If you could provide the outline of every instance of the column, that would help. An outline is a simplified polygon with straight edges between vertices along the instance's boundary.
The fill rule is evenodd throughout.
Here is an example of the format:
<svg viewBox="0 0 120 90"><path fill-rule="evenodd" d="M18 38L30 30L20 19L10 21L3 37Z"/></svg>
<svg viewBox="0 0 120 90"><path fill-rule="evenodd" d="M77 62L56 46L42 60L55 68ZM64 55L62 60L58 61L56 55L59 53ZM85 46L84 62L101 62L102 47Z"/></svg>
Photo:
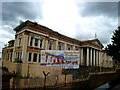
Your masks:
<svg viewBox="0 0 120 90"><path fill-rule="evenodd" d="M99 67L100 55L100 51L98 51L98 65Z"/></svg>
<svg viewBox="0 0 120 90"><path fill-rule="evenodd" d="M42 49L45 49L44 46L45 39L42 39Z"/></svg>
<svg viewBox="0 0 120 90"><path fill-rule="evenodd" d="M103 63L102 65L103 61L103 52L101 52L101 55L100 66L103 66Z"/></svg>
<svg viewBox="0 0 120 90"><path fill-rule="evenodd" d="M33 57L34 53L32 52L31 58L31 62L33 62Z"/></svg>
<svg viewBox="0 0 120 90"><path fill-rule="evenodd" d="M80 61L81 65L84 65L83 58L83 48L81 48L80 51L80 58L81 60Z"/></svg>
<svg viewBox="0 0 120 90"><path fill-rule="evenodd" d="M71 50L76 50L74 45L73 44L73 49Z"/></svg>
<svg viewBox="0 0 120 90"><path fill-rule="evenodd" d="M89 48L87 48L87 56L86 61L86 65L89 66Z"/></svg>
<svg viewBox="0 0 120 90"><path fill-rule="evenodd" d="M104 68L105 64L105 60L106 62L105 57L105 53L103 51L103 65L102 65Z"/></svg>
<svg viewBox="0 0 120 90"><path fill-rule="evenodd" d="M101 52L99 50L99 65L97 66L100 66L101 60Z"/></svg>
<svg viewBox="0 0 120 90"><path fill-rule="evenodd" d="M107 58L106 53L104 53L105 57L105 67L107 67Z"/></svg>
<svg viewBox="0 0 120 90"><path fill-rule="evenodd" d="M49 40L45 39L45 50L48 50L48 41Z"/></svg>
<svg viewBox="0 0 120 90"><path fill-rule="evenodd" d="M58 41L56 39L56 43L55 48L56 46L55 50L58 50Z"/></svg>
<svg viewBox="0 0 120 90"><path fill-rule="evenodd" d="M93 62L94 67L95 65L95 49L93 50L94 54L93 52L94 55Z"/></svg>
<svg viewBox="0 0 120 90"><path fill-rule="evenodd" d="M39 61L39 53L37 53L37 64Z"/></svg>
<svg viewBox="0 0 120 90"><path fill-rule="evenodd" d="M67 50L67 44L65 43L64 51L65 50Z"/></svg>
<svg viewBox="0 0 120 90"><path fill-rule="evenodd" d="M35 47L35 38L33 38L32 47Z"/></svg>
<svg viewBox="0 0 120 90"><path fill-rule="evenodd" d="M98 51L98 67L100 63L100 51Z"/></svg>
<svg viewBox="0 0 120 90"><path fill-rule="evenodd" d="M22 58L21 56L23 63L24 63L28 62L26 58L27 58L27 51L28 39L28 35L27 35L23 33L22 36L23 36L22 39L24 43L22 43Z"/></svg>
<svg viewBox="0 0 120 90"><path fill-rule="evenodd" d="M102 70L101 65L102 67L101 63L102 59L102 54L100 50L99 53L99 61L100 73Z"/></svg>
<svg viewBox="0 0 120 90"><path fill-rule="evenodd" d="M41 48L40 45L40 40L38 38L38 46L36 47Z"/></svg>
<svg viewBox="0 0 120 90"><path fill-rule="evenodd" d="M103 57L104 55L103 60L104 60L103 63L104 61L103 66L104 67L106 63L104 62L106 61L105 57L105 53L103 51Z"/></svg>
<svg viewBox="0 0 120 90"><path fill-rule="evenodd" d="M91 47L90 56L90 65L91 67L93 62L92 61L93 58L92 55L92 49Z"/></svg>
<svg viewBox="0 0 120 90"><path fill-rule="evenodd" d="M15 39L14 44L12 57L12 63L14 61L16 56L15 54L15 52L16 54L15 49L17 45L17 35L15 35ZM5 56L4 55L4 57L5 57Z"/></svg>
<svg viewBox="0 0 120 90"><path fill-rule="evenodd" d="M96 66L98 66L98 50L96 50Z"/></svg>
<svg viewBox="0 0 120 90"><path fill-rule="evenodd" d="M97 66L99 66L99 51L97 51L97 59L98 57L97 62Z"/></svg>
<svg viewBox="0 0 120 90"><path fill-rule="evenodd" d="M28 43L29 41L29 45L27 46L30 46L31 36L27 37L29 38Z"/></svg>

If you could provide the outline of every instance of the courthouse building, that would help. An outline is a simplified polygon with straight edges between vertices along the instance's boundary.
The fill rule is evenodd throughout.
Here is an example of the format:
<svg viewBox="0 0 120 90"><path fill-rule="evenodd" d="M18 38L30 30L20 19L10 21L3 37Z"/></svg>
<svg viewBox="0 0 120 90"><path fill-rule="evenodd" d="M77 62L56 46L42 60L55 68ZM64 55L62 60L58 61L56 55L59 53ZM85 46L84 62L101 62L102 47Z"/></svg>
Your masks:
<svg viewBox="0 0 120 90"><path fill-rule="evenodd" d="M26 20L28 21L23 22L14 29L15 33L16 32L15 36L15 40L12 40L7 43L9 43L7 47L3 48L2 53L2 59L4 60L8 60L12 62L13 62L17 59L22 60L23 63L40 63L41 61L41 50L74 50L79 51L80 55L80 59L79 62L81 66L96 66L111 67L113 66L112 62L112 58L106 54L107 53L103 50L103 46L101 42L96 38L91 40L87 40L83 41L69 37L52 30L47 27L40 25L35 22L33 22Z"/></svg>

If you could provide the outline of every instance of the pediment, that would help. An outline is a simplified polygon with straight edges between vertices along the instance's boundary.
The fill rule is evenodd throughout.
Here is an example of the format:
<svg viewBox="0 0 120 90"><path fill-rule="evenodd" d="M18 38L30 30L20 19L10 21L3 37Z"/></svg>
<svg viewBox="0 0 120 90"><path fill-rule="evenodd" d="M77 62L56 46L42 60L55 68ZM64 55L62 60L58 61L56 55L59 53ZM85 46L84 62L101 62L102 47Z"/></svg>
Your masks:
<svg viewBox="0 0 120 90"><path fill-rule="evenodd" d="M91 41L92 44L100 48L103 48L103 46L101 42L97 39L95 39Z"/></svg>
<svg viewBox="0 0 120 90"><path fill-rule="evenodd" d="M103 47L102 43L97 39L91 39L93 40L88 40L82 41L82 44L81 45L85 47L86 46L91 46L97 48L102 49Z"/></svg>

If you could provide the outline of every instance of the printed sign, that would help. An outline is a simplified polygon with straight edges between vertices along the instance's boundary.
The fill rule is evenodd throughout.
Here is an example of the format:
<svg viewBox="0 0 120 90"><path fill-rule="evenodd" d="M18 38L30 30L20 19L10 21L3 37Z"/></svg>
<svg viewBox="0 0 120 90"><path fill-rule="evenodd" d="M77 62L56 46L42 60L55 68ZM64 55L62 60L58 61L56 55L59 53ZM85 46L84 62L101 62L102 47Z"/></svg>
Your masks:
<svg viewBox="0 0 120 90"><path fill-rule="evenodd" d="M52 66L59 66L65 69L70 69L79 68L79 63L80 57L79 54L80 56L79 52L80 51L67 51L61 50L63 51L59 50L42 50L41 53L41 65Z"/></svg>

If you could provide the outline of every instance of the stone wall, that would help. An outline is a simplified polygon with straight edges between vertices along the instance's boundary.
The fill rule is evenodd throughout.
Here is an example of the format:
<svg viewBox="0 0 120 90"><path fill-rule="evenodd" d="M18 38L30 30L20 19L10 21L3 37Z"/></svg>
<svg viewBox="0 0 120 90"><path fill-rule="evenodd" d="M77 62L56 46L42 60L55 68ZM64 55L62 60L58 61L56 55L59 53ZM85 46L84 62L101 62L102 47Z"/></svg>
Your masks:
<svg viewBox="0 0 120 90"><path fill-rule="evenodd" d="M46 66L42 66L39 64L34 64L36 63L32 64L18 63L8 62L10 61L5 61L3 64L3 66L7 67L10 72L14 72L13 71L19 75L17 76L21 76L19 77L17 77L13 79L11 79L11 80L10 84L11 82L11 87L13 87L13 84L12 83L15 82L15 83L14 87L17 88L25 88L29 87L30 88L39 87L43 87L44 85L44 81L45 75L44 77L43 71L47 74L49 71L50 73L47 77L46 82L46 86L64 85L66 83L72 83L72 78L73 76L69 74L65 76L66 75L62 75L62 68L58 67ZM26 78L28 75L29 79Z"/></svg>
<svg viewBox="0 0 120 90"><path fill-rule="evenodd" d="M21 89L26 88L35 88L44 87L44 78L36 78L26 79L22 79L16 78L15 81L15 86L13 87L20 89L18 88L23 88ZM65 75L60 75L56 76L48 76L46 80L45 86L56 86L57 84L57 86L61 85L65 85ZM71 83L72 81L72 75L66 75L66 83ZM11 84L11 89L13 85ZM11 83L13 82L11 79Z"/></svg>
<svg viewBox="0 0 120 90"><path fill-rule="evenodd" d="M62 68L58 67L46 66L41 66L40 64L34 63L30 64L20 63L15 63L7 61L6 60L3 64L3 66L7 67L10 72L14 72L13 71L16 73L19 73L17 74L23 77L27 77L28 76L34 78L44 78L43 70L45 73L51 72L50 73L49 75L52 75L50 76L55 75L61 75L62 73Z"/></svg>
<svg viewBox="0 0 120 90"><path fill-rule="evenodd" d="M72 83L73 77L72 79L72 75L67 75L66 78L66 83Z"/></svg>
<svg viewBox="0 0 120 90"><path fill-rule="evenodd" d="M58 85L65 83L65 75L60 75L58 76L58 80L57 84L60 84Z"/></svg>

